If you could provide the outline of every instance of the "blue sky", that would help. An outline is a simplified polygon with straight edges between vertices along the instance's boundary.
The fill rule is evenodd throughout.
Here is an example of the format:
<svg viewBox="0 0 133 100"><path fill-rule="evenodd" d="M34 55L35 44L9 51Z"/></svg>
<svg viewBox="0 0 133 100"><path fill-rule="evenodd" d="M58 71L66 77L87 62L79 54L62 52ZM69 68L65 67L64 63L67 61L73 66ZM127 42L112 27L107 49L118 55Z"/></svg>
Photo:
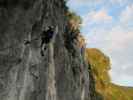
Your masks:
<svg viewBox="0 0 133 100"><path fill-rule="evenodd" d="M101 49L104 53L110 57L111 61L112 69L110 70L110 74L113 82L120 85L131 86L133 86L133 0L69 0L68 5L71 10L75 12L82 17L83 21L81 31L84 36L85 36L87 44L88 47L92 47Z"/></svg>

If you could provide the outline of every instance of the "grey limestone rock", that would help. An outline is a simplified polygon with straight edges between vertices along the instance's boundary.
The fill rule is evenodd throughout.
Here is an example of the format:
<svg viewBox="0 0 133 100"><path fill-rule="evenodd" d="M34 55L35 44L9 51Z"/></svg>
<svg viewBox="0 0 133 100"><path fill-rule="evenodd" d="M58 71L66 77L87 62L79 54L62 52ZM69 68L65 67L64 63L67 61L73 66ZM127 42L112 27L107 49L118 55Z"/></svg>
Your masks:
<svg viewBox="0 0 133 100"><path fill-rule="evenodd" d="M88 67L83 58L78 47L76 45L71 48L74 52L74 55L66 48L65 43L65 39L64 34L67 34L65 30L67 25L67 20L65 16L67 9L65 5L65 1L61 0L0 0L0 100L90 100L89 83L90 83L89 78L89 74L87 70ZM55 33L53 38L51 42L47 46L46 50L44 52L44 56L41 56L40 51L40 44L41 42L40 35L44 27L51 25L55 26ZM32 42L26 45L24 43L25 40L31 40Z"/></svg>

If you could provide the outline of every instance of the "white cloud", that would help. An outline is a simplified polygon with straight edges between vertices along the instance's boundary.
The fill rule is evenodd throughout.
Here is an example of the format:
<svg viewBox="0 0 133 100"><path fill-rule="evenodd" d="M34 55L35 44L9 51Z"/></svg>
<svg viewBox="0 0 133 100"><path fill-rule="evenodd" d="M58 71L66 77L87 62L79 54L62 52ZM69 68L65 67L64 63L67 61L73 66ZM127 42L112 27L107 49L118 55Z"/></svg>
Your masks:
<svg viewBox="0 0 133 100"><path fill-rule="evenodd" d="M127 6L125 10L121 13L120 17L120 21L123 23L127 23L127 24L131 21L133 21L133 4L129 4L131 5Z"/></svg>
<svg viewBox="0 0 133 100"><path fill-rule="evenodd" d="M112 16L109 16L106 10L104 9L97 11L92 11L87 14L88 15L83 16L83 26L90 24L96 23L100 23L103 22L101 23L111 22L112 20Z"/></svg>
<svg viewBox="0 0 133 100"><path fill-rule="evenodd" d="M85 5L91 3L98 3L104 0L69 0L70 3L73 3L77 5L78 6L82 4L83 5L84 4Z"/></svg>
<svg viewBox="0 0 133 100"><path fill-rule="evenodd" d="M127 2L127 0L109 0L113 3L117 3L122 4L125 2Z"/></svg>
<svg viewBox="0 0 133 100"><path fill-rule="evenodd" d="M120 7L121 6L122 6L126 5L131 4L132 0L109 0L107 1L111 4L109 5L116 5Z"/></svg>
<svg viewBox="0 0 133 100"><path fill-rule="evenodd" d="M106 10L102 9L104 10L97 11L99 12L94 12L94 11L88 14L90 15L88 17L92 20L96 22L99 21L108 21L112 20L112 17L107 14Z"/></svg>
<svg viewBox="0 0 133 100"><path fill-rule="evenodd" d="M71 10L76 11L77 11L77 14L79 9L84 9L84 7L88 7L90 8L86 10L90 10L94 8L95 8L95 6L101 3L102 3L103 0L69 0L67 4Z"/></svg>
<svg viewBox="0 0 133 100"><path fill-rule="evenodd" d="M115 71L111 72L113 76L114 79L115 77L115 80L112 80L112 82L118 84L118 85L127 86L133 86L133 80L132 82L133 78L132 75L127 75L127 73L122 73L121 70L121 68L119 72L120 73L115 73L113 72ZM131 68L130 70L132 70Z"/></svg>
<svg viewBox="0 0 133 100"><path fill-rule="evenodd" d="M101 10L103 11L100 11L96 13L92 14L92 17L97 21L108 21L112 20L112 17L108 15L106 11L105 10Z"/></svg>
<svg viewBox="0 0 133 100"><path fill-rule="evenodd" d="M90 29L89 34L84 34L86 38L87 40L88 38L88 46L94 46L92 47L97 46L99 48L104 48L109 54L112 51L117 51L125 49L123 48L128 48L129 45L127 45L131 43L131 40L133 43L133 29L131 29L131 30L125 27L115 25L111 28L106 28L103 24L103 28L101 23L100 25L93 27Z"/></svg>
<svg viewBox="0 0 133 100"><path fill-rule="evenodd" d="M68 4L71 9L75 9L76 6L76 8L83 5L88 5L89 4L89 0L69 0L68 3Z"/></svg>
<svg viewBox="0 0 133 100"><path fill-rule="evenodd" d="M122 28L124 27L120 26L116 26L112 28L112 30L108 33L109 37L109 43L107 44L110 44L110 48L112 48L114 50L119 50L125 48L128 44L128 43L132 42L129 40L133 40L133 30L127 30L129 29L126 30Z"/></svg>

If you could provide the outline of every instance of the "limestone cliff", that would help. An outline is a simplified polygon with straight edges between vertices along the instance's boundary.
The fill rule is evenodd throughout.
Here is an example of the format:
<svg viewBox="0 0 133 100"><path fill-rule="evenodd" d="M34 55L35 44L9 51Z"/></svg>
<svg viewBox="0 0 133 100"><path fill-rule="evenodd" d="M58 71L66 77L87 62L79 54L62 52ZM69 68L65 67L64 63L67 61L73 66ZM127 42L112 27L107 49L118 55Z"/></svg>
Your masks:
<svg viewBox="0 0 133 100"><path fill-rule="evenodd" d="M79 48L75 43L71 41L66 41L70 36L67 26L67 19L64 14L68 11L64 0L0 0L0 100L90 100L89 87L89 74L87 70L87 66L84 61ZM44 56L41 56L40 51L40 46L41 42L40 35L43 29L49 25L53 25L55 29L55 33L53 39L48 45L44 52ZM24 40L32 40L31 44L24 45Z"/></svg>

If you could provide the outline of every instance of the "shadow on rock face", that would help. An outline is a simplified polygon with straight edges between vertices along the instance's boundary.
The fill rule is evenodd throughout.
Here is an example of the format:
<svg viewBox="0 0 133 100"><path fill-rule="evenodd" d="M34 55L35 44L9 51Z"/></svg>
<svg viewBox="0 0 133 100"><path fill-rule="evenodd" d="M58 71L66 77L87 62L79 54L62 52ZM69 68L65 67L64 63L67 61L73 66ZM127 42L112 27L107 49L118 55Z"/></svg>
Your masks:
<svg viewBox="0 0 133 100"><path fill-rule="evenodd" d="M90 71L90 75L89 73L90 80L91 82L89 87L90 89L90 94L91 100L104 100L103 96L96 91L95 84L95 80L92 74L91 69L89 69ZM90 67L90 66L89 65L89 67Z"/></svg>
<svg viewBox="0 0 133 100"><path fill-rule="evenodd" d="M16 8L14 7L19 6L27 10L28 9L34 4L35 0L0 0L0 7L3 7L8 9L9 8Z"/></svg>

